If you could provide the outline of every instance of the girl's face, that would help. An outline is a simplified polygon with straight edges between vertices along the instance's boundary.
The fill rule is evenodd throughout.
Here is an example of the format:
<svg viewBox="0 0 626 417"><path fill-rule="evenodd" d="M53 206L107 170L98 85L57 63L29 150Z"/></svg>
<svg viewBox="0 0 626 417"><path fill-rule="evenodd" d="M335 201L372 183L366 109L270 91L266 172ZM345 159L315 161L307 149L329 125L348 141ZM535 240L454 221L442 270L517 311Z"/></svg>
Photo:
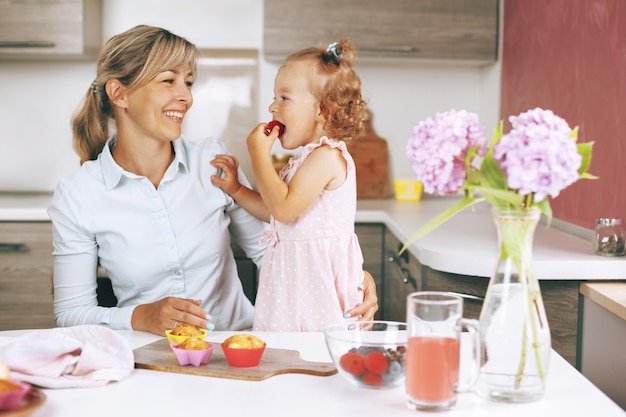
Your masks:
<svg viewBox="0 0 626 417"><path fill-rule="evenodd" d="M181 136L181 126L185 115L193 103L191 88L193 81L193 76L189 67L164 71L158 74L145 85L126 95L123 117L124 121L120 124L125 129L124 134L130 134L136 137L143 137L165 142L177 139Z"/></svg>
<svg viewBox="0 0 626 417"><path fill-rule="evenodd" d="M280 68L276 77L274 90L275 98L268 108L274 119L284 124L286 128L285 132L280 139L282 147L286 149L294 149L315 141L325 134L322 127L323 123L317 99L312 95L309 89L309 79L311 75L310 63L303 61L291 62Z"/></svg>

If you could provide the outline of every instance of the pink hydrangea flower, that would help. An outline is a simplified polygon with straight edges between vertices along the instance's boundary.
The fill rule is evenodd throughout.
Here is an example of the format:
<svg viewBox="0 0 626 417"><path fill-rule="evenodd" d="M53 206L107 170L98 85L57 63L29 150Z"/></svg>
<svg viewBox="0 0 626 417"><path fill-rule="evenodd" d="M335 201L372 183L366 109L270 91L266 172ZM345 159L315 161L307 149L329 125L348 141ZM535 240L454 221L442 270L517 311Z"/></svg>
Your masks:
<svg viewBox="0 0 626 417"><path fill-rule="evenodd" d="M578 170L582 162L582 157L578 152L577 146L574 140L570 135L571 129L565 120L555 115L552 111L536 108L516 116L511 116L512 130L507 134L502 136L500 140L494 147L493 159L498 162L500 167L507 179L507 184L510 189L517 190L518 194L523 195L534 193L534 202L540 202L548 196L553 198L557 197L561 191L578 180L579 176Z"/></svg>
<svg viewBox="0 0 626 417"><path fill-rule="evenodd" d="M426 193L437 195L445 195L457 193L466 179L466 168L464 159L470 147L479 146L478 155L483 156L487 153L487 141L484 135L485 127L480 124L478 115L464 110L459 111L451 110L450 111L436 114L434 118L430 117L415 126L407 145L407 155L418 180L422 182Z"/></svg>

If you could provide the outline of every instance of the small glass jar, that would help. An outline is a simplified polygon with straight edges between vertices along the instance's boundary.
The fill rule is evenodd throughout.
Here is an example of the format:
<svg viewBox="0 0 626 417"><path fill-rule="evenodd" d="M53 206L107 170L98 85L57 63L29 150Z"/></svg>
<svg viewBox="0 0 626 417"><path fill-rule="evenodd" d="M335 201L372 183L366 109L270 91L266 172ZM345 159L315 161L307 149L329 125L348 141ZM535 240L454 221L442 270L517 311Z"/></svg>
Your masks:
<svg viewBox="0 0 626 417"><path fill-rule="evenodd" d="M596 224L594 246L594 250L598 255L607 256L622 256L625 254L624 235L624 230L622 226L622 220L619 218L596 218Z"/></svg>

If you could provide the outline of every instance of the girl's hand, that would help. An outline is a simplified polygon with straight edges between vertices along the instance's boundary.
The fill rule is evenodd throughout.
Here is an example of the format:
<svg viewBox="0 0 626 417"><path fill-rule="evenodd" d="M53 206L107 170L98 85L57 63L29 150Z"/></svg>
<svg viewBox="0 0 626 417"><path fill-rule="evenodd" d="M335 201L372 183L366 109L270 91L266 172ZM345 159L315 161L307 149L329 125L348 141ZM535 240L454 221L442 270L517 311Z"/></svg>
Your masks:
<svg viewBox="0 0 626 417"><path fill-rule="evenodd" d="M201 328L205 328L210 331L214 330L214 325L210 323L211 317L207 312L200 308L201 301L174 297L167 297L154 303L138 305L133 311L131 319L131 327L135 330L147 331L157 335L164 336L166 330L171 330L179 323L187 323Z"/></svg>
<svg viewBox="0 0 626 417"><path fill-rule="evenodd" d="M374 280L370 273L366 271L364 271L363 291L364 295L363 303L347 312L351 317L357 316L361 316L359 321L365 321L374 320L374 316L378 309L378 300L376 290L376 285Z"/></svg>
<svg viewBox="0 0 626 417"><path fill-rule="evenodd" d="M278 137L279 129L272 129L268 135L266 135L265 131L267 127L268 123L260 123L251 131L247 138L247 142L248 150L252 158L259 157L269 157L273 143Z"/></svg>
<svg viewBox="0 0 626 417"><path fill-rule="evenodd" d="M238 179L238 174L237 170L239 166L237 158L231 155L218 154L210 163L214 167L221 169L222 173L221 177L217 175L211 175L211 182L216 186L222 189L223 191L232 196L242 187Z"/></svg>

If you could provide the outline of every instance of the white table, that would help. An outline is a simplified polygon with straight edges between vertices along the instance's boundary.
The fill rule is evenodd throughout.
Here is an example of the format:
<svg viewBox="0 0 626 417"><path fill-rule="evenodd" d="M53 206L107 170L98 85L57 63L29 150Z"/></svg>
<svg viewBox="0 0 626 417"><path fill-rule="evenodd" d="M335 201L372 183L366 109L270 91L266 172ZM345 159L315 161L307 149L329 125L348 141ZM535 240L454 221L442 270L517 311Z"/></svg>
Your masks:
<svg viewBox="0 0 626 417"><path fill-rule="evenodd" d="M278 375L262 381L250 381L216 378L137 369L123 381L98 388L43 390L47 397L45 404L31 416L36 417L104 417L138 415L152 417L197 416L338 416L377 417L414 416L421 413L407 409L403 387L390 390L372 390L353 387L339 375L322 377L300 374ZM504 404L485 401L470 393L460 394L455 409L438 415L452 416L493 417L586 416L601 417L626 416L625 412L557 354L553 351L545 396L540 402L522 404ZM269 347L299 350L303 359L313 361L330 361L322 333L255 333L267 342ZM147 333L130 331L119 331L129 341L133 349L155 341L159 337ZM220 343L234 332L215 332L208 339ZM173 405L177 399L185 399L192 407L176 409ZM25 330L0 332L0 338L24 334Z"/></svg>

